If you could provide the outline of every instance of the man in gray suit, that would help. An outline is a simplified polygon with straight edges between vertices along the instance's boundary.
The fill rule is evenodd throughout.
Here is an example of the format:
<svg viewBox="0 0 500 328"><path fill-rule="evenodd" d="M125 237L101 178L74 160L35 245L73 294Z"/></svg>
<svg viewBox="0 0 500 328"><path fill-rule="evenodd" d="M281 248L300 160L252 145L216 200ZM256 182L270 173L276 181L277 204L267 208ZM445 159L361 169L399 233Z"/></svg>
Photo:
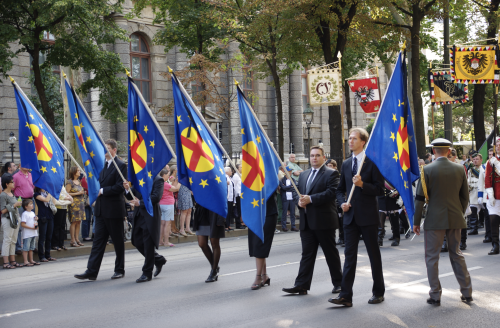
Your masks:
<svg viewBox="0 0 500 328"><path fill-rule="evenodd" d="M430 289L428 303L434 305L440 305L442 291L439 279L438 265L441 246L445 235L448 242L448 250L451 263L462 294L461 300L468 303L472 301L472 291L471 280L464 257L459 248L461 236L461 229L466 228L466 222L464 218L464 214L469 202L469 197L467 179L464 169L461 165L450 162L447 158L451 150L452 143L446 139L438 138L431 143L436 160L422 168L420 181L417 188L415 206L414 224L413 231L420 236L420 226L422 215L423 203L428 203L426 218L424 222L425 258Z"/></svg>

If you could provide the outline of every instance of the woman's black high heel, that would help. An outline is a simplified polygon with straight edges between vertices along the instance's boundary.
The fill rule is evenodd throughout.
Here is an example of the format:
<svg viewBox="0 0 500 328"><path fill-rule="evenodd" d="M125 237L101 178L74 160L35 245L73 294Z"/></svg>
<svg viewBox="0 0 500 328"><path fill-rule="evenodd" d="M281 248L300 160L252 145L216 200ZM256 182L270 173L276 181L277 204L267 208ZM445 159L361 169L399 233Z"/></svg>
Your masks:
<svg viewBox="0 0 500 328"><path fill-rule="evenodd" d="M262 279L261 282L257 284L254 283L251 287L251 290L256 290L260 289L263 285L262 284ZM255 275L258 277L262 277L262 275Z"/></svg>
<svg viewBox="0 0 500 328"><path fill-rule="evenodd" d="M217 281L218 279L218 270L211 270L210 274L206 280L205 281L206 283L213 282Z"/></svg>
<svg viewBox="0 0 500 328"><path fill-rule="evenodd" d="M267 284L269 287L270 285L270 277L266 275L268 274L266 274L262 275L265 276L267 276L267 279L261 283L262 287L263 287Z"/></svg>

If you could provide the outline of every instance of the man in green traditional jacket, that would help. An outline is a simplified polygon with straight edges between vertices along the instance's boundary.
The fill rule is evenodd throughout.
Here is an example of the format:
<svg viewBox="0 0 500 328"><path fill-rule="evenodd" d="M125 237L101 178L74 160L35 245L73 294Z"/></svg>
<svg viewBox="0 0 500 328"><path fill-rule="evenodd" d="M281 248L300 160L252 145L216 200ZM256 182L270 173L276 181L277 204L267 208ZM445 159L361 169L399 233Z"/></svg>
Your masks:
<svg viewBox="0 0 500 328"><path fill-rule="evenodd" d="M422 217L422 210L425 202L428 203L426 218L424 222L425 258L430 289L428 303L434 305L440 305L442 291L439 279L438 261L442 243L445 236L448 242L448 250L451 263L462 294L461 300L468 303L472 301L472 291L471 280L464 257L459 248L461 236L461 229L466 228L466 222L464 216L465 211L469 203L469 195L466 175L462 165L450 162L447 158L451 150L452 143L446 139L438 138L431 143L435 159L432 163L421 168L421 178L417 188L415 203L414 225L413 231L420 236L420 225Z"/></svg>

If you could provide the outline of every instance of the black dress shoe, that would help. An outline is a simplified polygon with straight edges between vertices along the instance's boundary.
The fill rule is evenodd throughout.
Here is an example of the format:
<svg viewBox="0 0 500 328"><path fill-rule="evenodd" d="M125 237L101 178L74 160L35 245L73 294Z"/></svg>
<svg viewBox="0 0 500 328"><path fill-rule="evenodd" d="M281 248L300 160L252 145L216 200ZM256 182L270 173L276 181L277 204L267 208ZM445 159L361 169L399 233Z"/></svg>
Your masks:
<svg viewBox="0 0 500 328"><path fill-rule="evenodd" d="M282 291L291 294L296 294L298 293L300 295L307 295L307 290L303 288L295 286L291 288L283 288Z"/></svg>
<svg viewBox="0 0 500 328"><path fill-rule="evenodd" d="M433 305L440 306L440 300L435 300L431 298L428 298L427 301L427 303Z"/></svg>
<svg viewBox="0 0 500 328"><path fill-rule="evenodd" d="M478 228L484 228L484 223L479 223Z"/></svg>
<svg viewBox="0 0 500 328"><path fill-rule="evenodd" d="M395 236L389 238L387 239L391 241L395 239L395 238L393 237Z"/></svg>
<svg viewBox="0 0 500 328"><path fill-rule="evenodd" d="M465 242L460 242L460 247L459 245L460 250L466 250L467 246Z"/></svg>
<svg viewBox="0 0 500 328"><path fill-rule="evenodd" d="M96 280L97 276L96 276L89 274L86 270L86 272L82 274L77 274L73 276L76 278L82 280L86 280L86 279L94 281Z"/></svg>
<svg viewBox="0 0 500 328"><path fill-rule="evenodd" d="M369 300L368 303L371 304L378 304L383 302L384 300L384 296L377 296L373 295Z"/></svg>
<svg viewBox="0 0 500 328"><path fill-rule="evenodd" d="M410 237L411 233L411 231L408 231L405 235L405 239L408 239Z"/></svg>
<svg viewBox="0 0 500 328"><path fill-rule="evenodd" d="M111 278L112 279L119 279L124 277L125 276L124 272L123 274L121 273L115 272Z"/></svg>
<svg viewBox="0 0 500 328"><path fill-rule="evenodd" d="M394 239L394 240L391 244L391 246L399 246L400 242L400 239Z"/></svg>
<svg viewBox="0 0 500 328"><path fill-rule="evenodd" d="M290 230L287 228L282 228L283 233L284 232L288 232Z"/></svg>
<svg viewBox="0 0 500 328"><path fill-rule="evenodd" d="M157 277L160 273L162 269L162 268L167 262L166 258L165 261L162 263L160 263L156 265L156 269L154 275L154 277Z"/></svg>
<svg viewBox="0 0 500 328"><path fill-rule="evenodd" d="M478 233L477 229L475 229L471 231L467 234L470 235L478 235Z"/></svg>
<svg viewBox="0 0 500 328"><path fill-rule="evenodd" d="M153 279L149 276L146 276L144 273L140 278L136 280L136 283L140 283L150 281Z"/></svg>
<svg viewBox="0 0 500 328"><path fill-rule="evenodd" d="M291 228L291 231L295 232L299 232L299 229L295 228Z"/></svg>
<svg viewBox="0 0 500 328"><path fill-rule="evenodd" d="M339 239L336 243L336 245L343 245L344 244L344 240L343 239Z"/></svg>
<svg viewBox="0 0 500 328"><path fill-rule="evenodd" d="M336 297L338 298L331 298L327 301L329 302L338 305L343 305L347 307L352 307L353 305L352 301L341 297Z"/></svg>
<svg viewBox="0 0 500 328"><path fill-rule="evenodd" d="M473 298L471 297L467 297L461 296L461 300L466 303L469 303L473 301Z"/></svg>
<svg viewBox="0 0 500 328"><path fill-rule="evenodd" d="M488 254L489 255L496 255L500 253L499 244L497 243L493 243L493 247Z"/></svg>
<svg viewBox="0 0 500 328"><path fill-rule="evenodd" d="M216 270L211 270L211 271L208 277L205 281L207 283L214 282L218 280L218 272L219 268Z"/></svg>
<svg viewBox="0 0 500 328"><path fill-rule="evenodd" d="M341 291L341 286L334 286L333 290L332 291L333 294L340 293Z"/></svg>
<svg viewBox="0 0 500 328"><path fill-rule="evenodd" d="M485 237L485 240L484 238L483 243L491 243L492 241L491 237Z"/></svg>

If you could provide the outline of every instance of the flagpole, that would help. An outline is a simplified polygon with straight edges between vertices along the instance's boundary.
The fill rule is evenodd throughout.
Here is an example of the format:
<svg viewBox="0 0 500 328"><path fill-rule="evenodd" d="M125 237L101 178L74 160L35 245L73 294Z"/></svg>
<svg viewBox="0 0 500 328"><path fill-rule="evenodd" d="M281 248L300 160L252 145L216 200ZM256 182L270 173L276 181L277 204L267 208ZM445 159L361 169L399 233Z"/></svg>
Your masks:
<svg viewBox="0 0 500 328"><path fill-rule="evenodd" d="M342 96L341 103L341 123L342 143L343 161L345 161L345 146L344 117L344 112L345 108L344 101L344 92L341 92L341 98ZM340 75L342 71L341 62L342 55L340 51L339 51L337 56L338 58ZM347 95L348 90L345 90L345 94Z"/></svg>
<svg viewBox="0 0 500 328"><path fill-rule="evenodd" d="M204 125L204 126L213 139L217 144L220 149L222 149L222 150L224 154L228 159L232 168L233 168L236 174L241 178L241 174L240 174L231 158L227 153L226 151L219 141L219 140L215 135L212 130L208 125L208 124L201 113L199 111L197 107L192 100L191 97L187 96L186 98L187 98L191 106L194 110ZM173 73L173 70L169 67L168 66L169 71L173 76L174 77L171 77L176 79L181 90L184 94L186 96L187 92L183 86L177 78Z"/></svg>
<svg viewBox="0 0 500 328"><path fill-rule="evenodd" d="M74 92L74 95L76 99L82 108L84 113L92 127L102 144L106 145L100 134L98 132L91 119L84 107L76 92ZM103 148L105 149L105 153L109 153L109 154L116 169L120 176L124 182L128 182L126 178L123 175L114 158L109 151L106 146ZM72 86L67 79L67 75L62 71L63 76L65 81L69 84L72 90L74 91ZM131 192L132 197L133 196L134 200L136 199L135 195Z"/></svg>
<svg viewBox="0 0 500 328"><path fill-rule="evenodd" d="M366 152L364 151L363 156L356 175L360 175L360 173L366 158ZM348 199L346 203L349 204L352 198L353 193L356 186L353 183ZM380 115L377 115L375 122L372 128L373 132L375 128L379 119ZM401 49L400 53L398 55L398 59L401 54L401 50L402 52L406 47L406 41L405 41L402 48ZM371 140L371 138L373 134L371 134L369 139L365 146L365 150L367 148ZM388 97L384 97L381 104L380 109L381 110L385 101ZM394 72L390 79L388 85L387 83L387 88L390 86Z"/></svg>
<svg viewBox="0 0 500 328"><path fill-rule="evenodd" d="M284 170L284 172L287 177L290 181L295 190L299 196L300 197L302 196L297 187L293 179L292 179L279 155L275 149L272 142L271 141L268 136L261 124L252 107L245 98L244 99L247 104L249 108L251 113L259 126L262 132L268 143L271 147L276 157L279 159L281 166ZM242 92L239 86L239 84L235 79L236 88Z"/></svg>
<svg viewBox="0 0 500 328"><path fill-rule="evenodd" d="M132 85L133 85L136 92L139 96L145 107L152 119L156 127L160 133L164 140L169 150L173 156L174 161L175 160L177 159L176 155L161 128L152 113L147 103L143 97L141 92L136 85L131 76L128 70L125 69L127 75L132 81Z"/></svg>
<svg viewBox="0 0 500 328"><path fill-rule="evenodd" d="M38 111L26 95L18 85L13 78L9 76L10 79L15 88L23 95L26 100L34 110L37 115L46 126L53 135L58 143L70 157L72 160L84 175L86 175L85 171L81 168L79 164L62 142L45 120Z"/></svg>

